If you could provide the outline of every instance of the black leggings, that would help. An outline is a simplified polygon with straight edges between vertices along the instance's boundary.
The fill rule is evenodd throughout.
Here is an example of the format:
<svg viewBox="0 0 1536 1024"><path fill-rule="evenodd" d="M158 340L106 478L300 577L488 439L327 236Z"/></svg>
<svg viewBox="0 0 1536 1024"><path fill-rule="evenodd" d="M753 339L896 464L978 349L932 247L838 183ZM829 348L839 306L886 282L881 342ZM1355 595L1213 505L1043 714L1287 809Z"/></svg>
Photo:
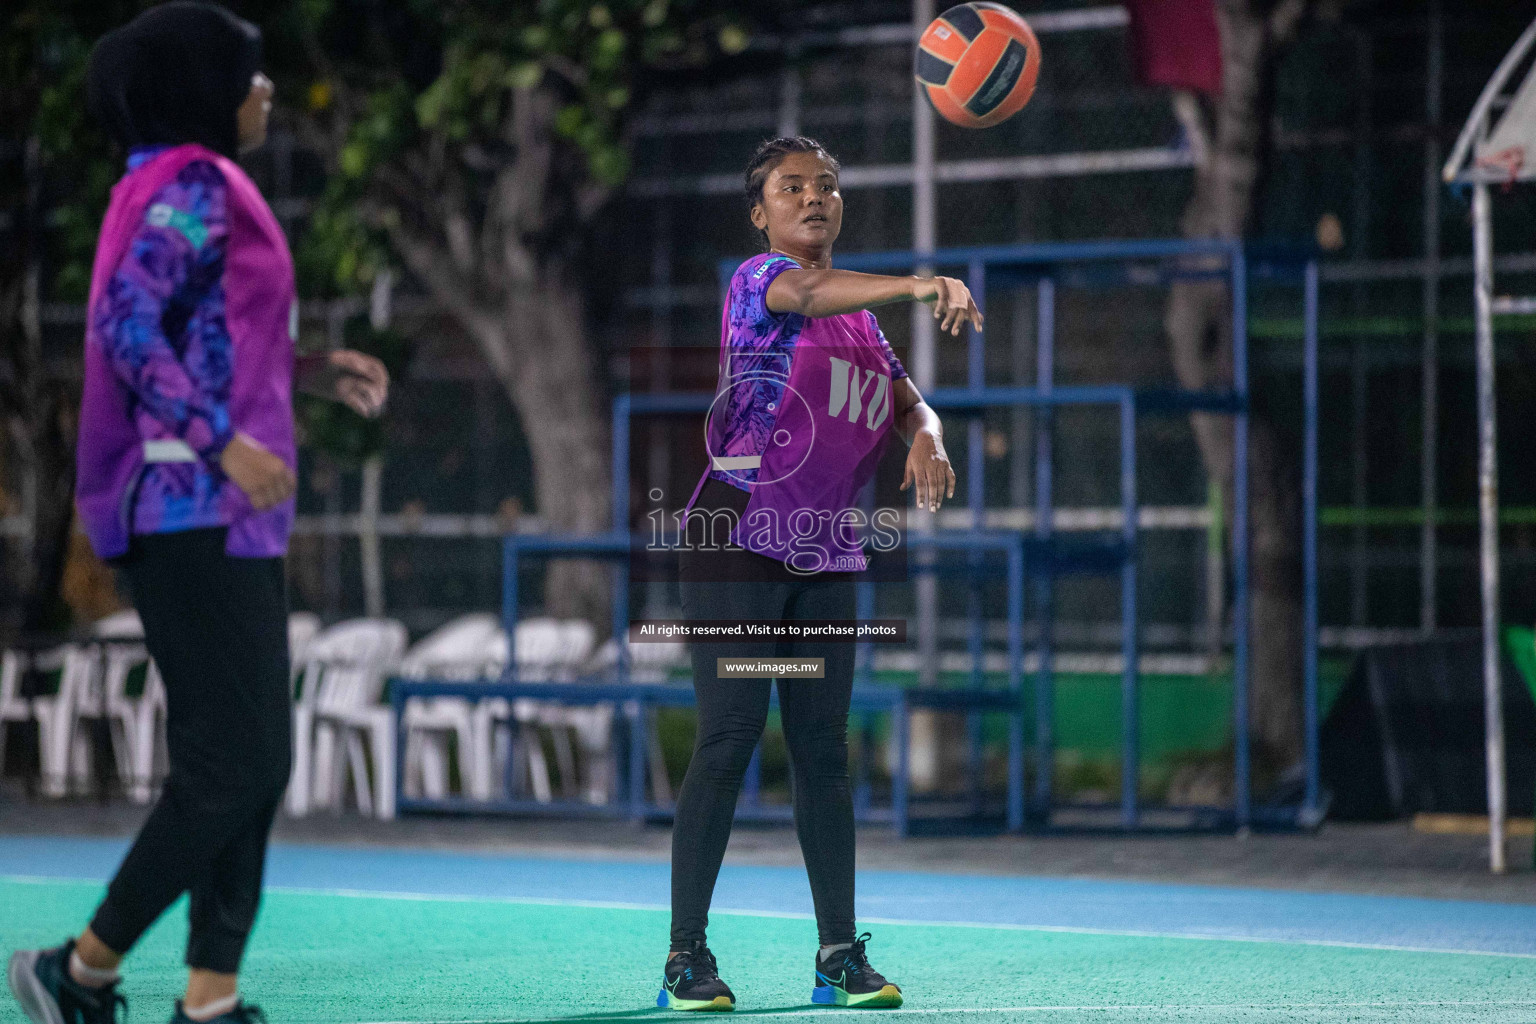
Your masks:
<svg viewBox="0 0 1536 1024"><path fill-rule="evenodd" d="M848 766L847 726L856 645L818 640L747 644L732 642L690 644L698 713L695 747L676 806L672 852L672 907L671 950L678 951L704 939L712 894L731 830L741 780L765 724L770 698L770 679L721 679L717 673L716 658L761 656L824 658L825 679L778 679L780 712L791 764L794 819L812 891L821 945L851 942L854 938L854 822ZM852 574L830 572L806 578L787 573L778 561L739 550L723 556L684 552L680 560L682 606L686 620L741 620L854 619L855 591ZM728 486L711 481L701 498ZM731 560L733 570L721 573L722 558Z"/></svg>
<svg viewBox="0 0 1536 1024"><path fill-rule="evenodd" d="M281 558L232 558L224 553L226 530L220 528L138 536L118 566L126 575L145 630L146 644L166 685L169 774L164 790L118 871L90 927L111 950L124 954L181 893L190 891L190 933L185 961L190 967L235 974L257 913L268 834L290 774L291 738L286 592Z"/></svg>

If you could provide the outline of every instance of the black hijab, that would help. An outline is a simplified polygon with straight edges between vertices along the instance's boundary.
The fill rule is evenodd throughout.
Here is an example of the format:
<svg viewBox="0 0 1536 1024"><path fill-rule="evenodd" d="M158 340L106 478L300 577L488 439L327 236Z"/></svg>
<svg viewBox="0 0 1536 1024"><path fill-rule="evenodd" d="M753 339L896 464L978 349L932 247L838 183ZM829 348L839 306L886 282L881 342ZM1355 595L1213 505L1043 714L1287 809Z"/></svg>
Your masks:
<svg viewBox="0 0 1536 1024"><path fill-rule="evenodd" d="M87 97L91 111L115 140L126 149L149 145L197 143L233 159L238 154L237 110L247 96L262 60L261 30L222 7L194 0L173 0L146 11L127 24L103 36L92 49L87 70Z"/></svg>

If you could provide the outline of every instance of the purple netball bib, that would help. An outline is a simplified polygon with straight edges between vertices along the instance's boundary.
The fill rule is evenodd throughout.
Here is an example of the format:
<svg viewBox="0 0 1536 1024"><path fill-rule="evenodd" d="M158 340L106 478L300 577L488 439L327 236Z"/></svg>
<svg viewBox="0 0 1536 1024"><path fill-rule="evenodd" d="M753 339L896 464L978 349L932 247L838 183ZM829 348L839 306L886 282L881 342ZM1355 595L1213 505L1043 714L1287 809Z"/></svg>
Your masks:
<svg viewBox="0 0 1536 1024"><path fill-rule="evenodd" d="M225 321L234 348L229 409L234 428L252 436L292 469L297 465L292 400L294 357L293 335L297 324L293 265L283 231L255 185L235 163L200 146L190 144L169 148L123 178L114 188L97 247L88 307L95 311L153 195L193 160L205 160L217 166L226 181L229 231L224 267ZM105 559L123 554L129 547L131 499L149 447L162 438L141 435L128 389L114 375L93 316L88 316L77 462L76 502L86 534L97 554ZM268 557L284 555L295 512L294 498L259 513L236 487L229 490L227 553L234 556Z"/></svg>
<svg viewBox="0 0 1536 1024"><path fill-rule="evenodd" d="M857 506L858 495L871 478L890 436L893 420L893 380L885 349L867 313L862 312L807 320L795 344L770 435L761 457L750 499L733 540L747 549L783 561L798 572L864 571L868 564L860 541L862 514Z"/></svg>

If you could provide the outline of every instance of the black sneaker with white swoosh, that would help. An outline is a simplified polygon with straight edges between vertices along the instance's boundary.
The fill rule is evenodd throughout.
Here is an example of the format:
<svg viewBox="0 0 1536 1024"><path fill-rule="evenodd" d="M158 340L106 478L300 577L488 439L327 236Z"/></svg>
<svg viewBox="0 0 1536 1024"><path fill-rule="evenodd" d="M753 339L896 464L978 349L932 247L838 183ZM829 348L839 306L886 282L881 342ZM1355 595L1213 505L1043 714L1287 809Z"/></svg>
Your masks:
<svg viewBox="0 0 1536 1024"><path fill-rule="evenodd" d="M871 967L866 956L866 943L872 936L866 931L852 945L823 959L817 954L812 1003L867 1008L899 1008L904 1000L900 988L886 979Z"/></svg>
<svg viewBox="0 0 1536 1024"><path fill-rule="evenodd" d="M703 942L696 942L693 948L668 959L665 969L663 985L657 996L657 1007L679 1010L708 1011L730 1011L734 1009L734 994L719 976L715 957Z"/></svg>

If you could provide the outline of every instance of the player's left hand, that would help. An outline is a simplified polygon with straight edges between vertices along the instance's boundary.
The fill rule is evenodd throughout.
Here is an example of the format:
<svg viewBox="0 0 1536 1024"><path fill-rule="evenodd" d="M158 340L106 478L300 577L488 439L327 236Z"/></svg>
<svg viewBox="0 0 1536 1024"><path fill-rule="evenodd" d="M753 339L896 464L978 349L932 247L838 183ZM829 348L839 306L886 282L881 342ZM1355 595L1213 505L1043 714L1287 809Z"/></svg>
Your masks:
<svg viewBox="0 0 1536 1024"><path fill-rule="evenodd" d="M979 332L983 329L984 318L966 284L959 279L947 277L914 278L913 296L917 301L931 305L934 318L939 320L939 331L958 337L963 326L969 322L973 329Z"/></svg>
<svg viewBox="0 0 1536 1024"><path fill-rule="evenodd" d="M343 403L364 417L375 418L381 413L388 395L389 381L388 371L379 359L359 351L342 349L330 351L314 361L304 382L305 391Z"/></svg>
<svg viewBox="0 0 1536 1024"><path fill-rule="evenodd" d="M915 485L917 508L937 512L945 498L953 497L956 478L941 440L929 429L921 429L916 432L906 460L904 479L900 489L904 491Z"/></svg>

